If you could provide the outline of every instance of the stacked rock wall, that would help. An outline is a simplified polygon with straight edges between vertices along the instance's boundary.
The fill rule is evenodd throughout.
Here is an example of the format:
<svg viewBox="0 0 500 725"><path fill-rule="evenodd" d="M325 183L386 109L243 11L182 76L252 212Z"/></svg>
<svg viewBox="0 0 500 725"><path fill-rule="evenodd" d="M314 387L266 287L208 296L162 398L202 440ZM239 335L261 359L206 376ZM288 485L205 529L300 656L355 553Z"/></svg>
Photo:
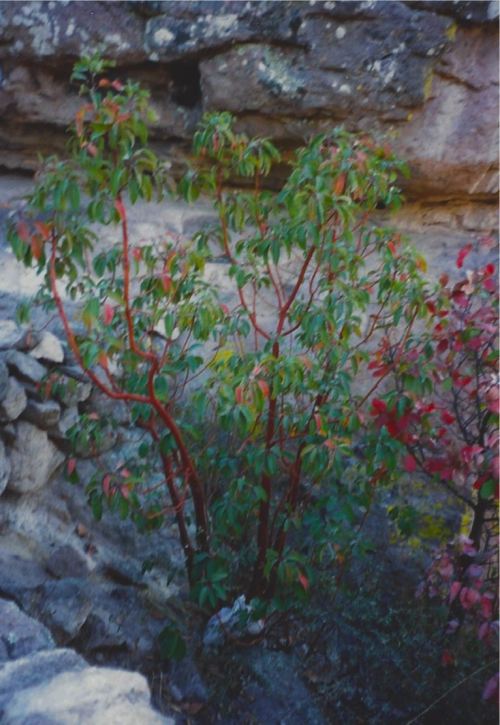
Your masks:
<svg viewBox="0 0 500 725"><path fill-rule="evenodd" d="M171 621L167 606L180 587L171 577L182 570L182 552L168 526L153 536L139 539L132 523L105 516L103 521L95 522L86 501L85 484L95 470L96 457L121 455L132 432L125 411L107 409L107 402L80 374L59 338L49 331L35 332L4 319L0 323L0 719L2 723L46 722L71 723L75 722L149 724L174 722L152 710L149 704L150 694L145 678L139 674L89 665L82 655L94 665L109 664L143 671L152 679L157 672L164 679L158 644L159 633ZM70 448L68 432L82 411L109 421L113 418L97 449L82 448L78 455L83 484L75 487L69 485L63 465ZM174 670L165 679L165 692L180 701L187 695ZM144 561L150 561L147 573L143 569Z"/></svg>
<svg viewBox="0 0 500 725"><path fill-rule="evenodd" d="M50 332L45 331L38 335L18 327L14 321L4 319L0 324L0 432L1 450L0 493L6 490L19 494L30 493L43 488L61 465L68 447L67 432L78 420L78 404L86 401L91 395L91 385L80 381L81 376L75 368L64 364L65 356L64 348L58 338ZM58 369L58 379L66 382L64 395L57 391L49 398L50 373Z"/></svg>

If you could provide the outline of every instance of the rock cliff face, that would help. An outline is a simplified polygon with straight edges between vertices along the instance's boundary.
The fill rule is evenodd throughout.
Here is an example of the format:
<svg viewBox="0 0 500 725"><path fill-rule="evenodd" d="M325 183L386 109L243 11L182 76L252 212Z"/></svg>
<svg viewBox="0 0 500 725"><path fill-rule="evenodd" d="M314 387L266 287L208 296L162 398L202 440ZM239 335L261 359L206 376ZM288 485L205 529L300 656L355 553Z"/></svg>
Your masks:
<svg viewBox="0 0 500 725"><path fill-rule="evenodd" d="M153 137L160 148L173 156L186 150L194 128L203 110L226 109L233 112L247 131L271 136L285 147L293 146L317 130L339 123L388 136L401 155L409 160L413 173L407 191L410 198L491 201L496 193L498 93L498 2L315 2L227 2L0 2L0 164L10 169L34 169L38 152L47 153L64 148L65 130L79 104L77 90L69 82L71 67L77 57L99 48L103 55L116 59L118 76L132 76L150 87L159 118Z"/></svg>

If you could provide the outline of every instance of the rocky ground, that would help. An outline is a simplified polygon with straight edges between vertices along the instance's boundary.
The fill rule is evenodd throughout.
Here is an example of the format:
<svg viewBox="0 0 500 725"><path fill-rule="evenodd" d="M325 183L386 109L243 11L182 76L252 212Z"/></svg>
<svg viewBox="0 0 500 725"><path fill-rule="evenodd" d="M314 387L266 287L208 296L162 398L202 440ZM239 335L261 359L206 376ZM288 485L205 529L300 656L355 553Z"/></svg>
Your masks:
<svg viewBox="0 0 500 725"><path fill-rule="evenodd" d="M0 599L0 718L5 725L18 725L30 723L57 723L69 725L91 722L97 725L150 723L154 725L173 723L173 720L162 716L150 707L150 692L145 678L136 673L115 669L90 666L75 650L57 647L48 629L22 612L14 602Z"/></svg>

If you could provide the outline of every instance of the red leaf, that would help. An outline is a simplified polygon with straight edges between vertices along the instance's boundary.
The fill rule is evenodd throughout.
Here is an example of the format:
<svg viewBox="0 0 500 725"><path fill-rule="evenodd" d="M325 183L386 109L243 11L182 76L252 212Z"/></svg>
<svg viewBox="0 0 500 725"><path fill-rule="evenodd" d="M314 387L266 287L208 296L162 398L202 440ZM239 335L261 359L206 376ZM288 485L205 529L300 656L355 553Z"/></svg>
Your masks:
<svg viewBox="0 0 500 725"><path fill-rule="evenodd" d="M324 431L322 421L320 414L316 413L314 415L314 419L316 424L317 432L321 434L325 432Z"/></svg>
<svg viewBox="0 0 500 725"><path fill-rule="evenodd" d="M483 475L479 477L478 477L474 483L473 485L473 489L475 490L479 490L482 486L488 479L488 475Z"/></svg>
<svg viewBox="0 0 500 725"><path fill-rule="evenodd" d="M454 302L458 305L462 307L466 307L468 303L468 298L466 294L462 291L458 290L455 290L452 294L452 298Z"/></svg>
<svg viewBox="0 0 500 725"><path fill-rule="evenodd" d="M451 666L455 664L455 659L453 654L448 650L444 650L442 654L441 661L441 665L445 667Z"/></svg>
<svg viewBox="0 0 500 725"><path fill-rule="evenodd" d="M102 490L106 497L110 496L111 488L111 474L107 474L103 477L102 482Z"/></svg>
<svg viewBox="0 0 500 725"><path fill-rule="evenodd" d="M449 281L449 276L446 274L442 274L439 279L440 285L443 287L447 286L447 285Z"/></svg>
<svg viewBox="0 0 500 725"><path fill-rule="evenodd" d="M375 398L372 401L372 414L375 415L381 414L387 411L387 407L385 402L379 399Z"/></svg>
<svg viewBox="0 0 500 725"><path fill-rule="evenodd" d="M137 247L136 247L132 250L132 254L133 256L135 261L138 262L142 259L142 249Z"/></svg>
<svg viewBox="0 0 500 725"><path fill-rule="evenodd" d="M263 394L265 398L269 398L270 392L269 386L267 382L263 380L258 380L258 385Z"/></svg>
<svg viewBox="0 0 500 725"><path fill-rule="evenodd" d="M343 173L338 176L338 177L335 182L334 187L334 193L338 195L342 194L345 188L346 179L346 175L347 174Z"/></svg>
<svg viewBox="0 0 500 725"><path fill-rule="evenodd" d="M499 674L498 672L490 678L486 684L482 694L482 699L486 701L492 701L496 702L498 700L499 688Z"/></svg>
<svg viewBox="0 0 500 725"><path fill-rule="evenodd" d="M403 460L403 464L405 471L411 473L415 471L417 467L417 463L413 456L409 454L405 456Z"/></svg>
<svg viewBox="0 0 500 725"><path fill-rule="evenodd" d="M465 463L469 464L473 461L474 457L482 453L483 453L483 447L477 444L469 446L464 446L461 450L461 457Z"/></svg>
<svg viewBox="0 0 500 725"><path fill-rule="evenodd" d="M161 276L161 280L163 288L166 294L167 293L168 293L172 287L172 280L171 276L167 273L163 273Z"/></svg>
<svg viewBox="0 0 500 725"><path fill-rule="evenodd" d="M104 78L100 80L98 84L98 88L108 88L111 84L111 83L108 78Z"/></svg>
<svg viewBox="0 0 500 725"><path fill-rule="evenodd" d="M67 471L68 475L71 475L74 471L76 467L76 463L77 463L75 458L70 458L67 462Z"/></svg>
<svg viewBox="0 0 500 725"><path fill-rule="evenodd" d="M481 610L482 616L486 619L492 619L493 613L493 602L494 596L491 592L486 592L481 598Z"/></svg>
<svg viewBox="0 0 500 725"><path fill-rule="evenodd" d="M388 248L391 253L392 256L396 258L397 254L396 246L393 241L389 241L387 245Z"/></svg>
<svg viewBox="0 0 500 725"><path fill-rule="evenodd" d="M488 622L483 622L480 626L478 632L478 637L480 641L485 641L489 639L490 631L490 623Z"/></svg>
<svg viewBox="0 0 500 725"><path fill-rule="evenodd" d="M22 241L29 243L31 239L31 237L28 226L25 221L19 221L16 228L18 234Z"/></svg>
<svg viewBox="0 0 500 725"><path fill-rule="evenodd" d="M459 581L455 581L451 584L450 591L449 600L451 604L453 602L460 591L462 587L462 583Z"/></svg>
<svg viewBox="0 0 500 725"><path fill-rule="evenodd" d="M45 241L50 238L51 232L51 227L48 225L42 222L37 221L36 223L35 221L35 226L42 238L44 242Z"/></svg>
<svg viewBox="0 0 500 725"><path fill-rule="evenodd" d="M298 580L302 587L303 587L304 591L308 591L310 584L308 579L303 573L299 572L298 576Z"/></svg>
<svg viewBox="0 0 500 725"><path fill-rule="evenodd" d="M387 420L385 424L388 432L394 438L398 438L400 433L400 430L398 422L393 418L392 417Z"/></svg>
<svg viewBox="0 0 500 725"><path fill-rule="evenodd" d="M38 261L41 257L43 252L43 243L42 239L38 236L33 236L30 243L31 245L31 249L33 257Z"/></svg>
<svg viewBox="0 0 500 725"><path fill-rule="evenodd" d="M106 370L108 370L109 366L109 363L107 355L103 352L101 352L99 356L98 361L102 368Z"/></svg>
<svg viewBox="0 0 500 725"><path fill-rule="evenodd" d="M457 256L456 263L457 268L462 268L465 260L472 250L473 246L469 243L462 248L459 252Z"/></svg>
<svg viewBox="0 0 500 725"><path fill-rule="evenodd" d="M240 385L235 390L235 397L236 401L238 404L242 404L244 402L243 389Z"/></svg>
<svg viewBox="0 0 500 725"><path fill-rule="evenodd" d="M124 86L119 80L115 80L111 83L111 87L115 90L119 92L123 90L124 88Z"/></svg>
<svg viewBox="0 0 500 725"><path fill-rule="evenodd" d="M230 315L230 311L227 305L222 303L221 302L220 307L221 311L225 314L224 315L228 316Z"/></svg>
<svg viewBox="0 0 500 725"><path fill-rule="evenodd" d="M481 597L480 593L476 590L468 587L463 587L460 593L460 601L463 608L467 610L470 609L480 601Z"/></svg>
<svg viewBox="0 0 500 725"><path fill-rule="evenodd" d="M490 278L486 278L482 283L485 290L491 293L497 292L496 291L496 285L494 280Z"/></svg>
<svg viewBox="0 0 500 725"><path fill-rule="evenodd" d="M95 158L98 154L98 150L94 143L88 143L86 146L87 151L91 156Z"/></svg>
<svg viewBox="0 0 500 725"><path fill-rule="evenodd" d="M105 325L109 325L112 321L114 316L114 310L113 306L108 303L104 303L104 312L103 316Z"/></svg>
<svg viewBox="0 0 500 725"><path fill-rule="evenodd" d="M120 472L120 474L123 478L127 478L131 476L131 472L127 468L123 468Z"/></svg>
<svg viewBox="0 0 500 725"><path fill-rule="evenodd" d="M455 417L447 411L443 410L441 413L441 419L444 424L449 425L450 425L455 422Z"/></svg>

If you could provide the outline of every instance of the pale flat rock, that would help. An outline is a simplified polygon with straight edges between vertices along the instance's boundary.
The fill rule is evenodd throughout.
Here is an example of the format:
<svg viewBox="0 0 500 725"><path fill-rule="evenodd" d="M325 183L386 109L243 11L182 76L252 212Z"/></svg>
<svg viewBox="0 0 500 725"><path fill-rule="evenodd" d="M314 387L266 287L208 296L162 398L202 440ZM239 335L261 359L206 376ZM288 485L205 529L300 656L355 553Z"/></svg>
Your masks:
<svg viewBox="0 0 500 725"><path fill-rule="evenodd" d="M5 708L2 721L4 725L20 725L26 723L56 723L60 725L144 725L173 724L173 720L162 717L150 707L150 692L145 678L139 674L113 669L88 667L80 671L61 673L47 682L23 690L15 694Z"/></svg>
<svg viewBox="0 0 500 725"><path fill-rule="evenodd" d="M9 490L19 493L25 493L37 490L45 486L57 469L64 462L64 456L49 439L46 432L39 429L30 423L23 421L16 423L16 437L9 449L9 454L11 466L11 472L8 483Z"/></svg>
<svg viewBox="0 0 500 725"><path fill-rule="evenodd" d="M12 421L17 419L25 409L27 404L27 397L23 386L13 377L9 377L7 384L5 398L0 404L0 420L5 421Z"/></svg>
<svg viewBox="0 0 500 725"><path fill-rule="evenodd" d="M52 333L48 331L44 331L38 344L30 352L31 355L37 359L41 359L57 363L63 363L65 355L61 341Z"/></svg>
<svg viewBox="0 0 500 725"><path fill-rule="evenodd" d="M36 686L45 681L63 672L83 669L88 666L84 659L74 651L69 649L54 649L41 651L6 663L0 670L0 715L7 702L12 698L15 692Z"/></svg>

